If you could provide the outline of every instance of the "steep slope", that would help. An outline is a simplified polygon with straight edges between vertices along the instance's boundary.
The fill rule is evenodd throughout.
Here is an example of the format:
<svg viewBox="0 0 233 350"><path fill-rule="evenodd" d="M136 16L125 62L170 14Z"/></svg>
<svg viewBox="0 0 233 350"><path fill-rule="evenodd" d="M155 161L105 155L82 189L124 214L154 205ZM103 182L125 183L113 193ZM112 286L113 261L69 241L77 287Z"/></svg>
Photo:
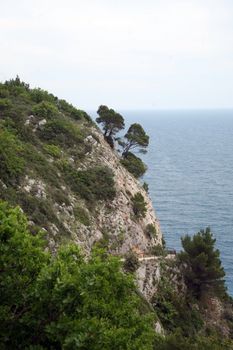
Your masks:
<svg viewBox="0 0 233 350"><path fill-rule="evenodd" d="M161 243L162 237L158 221L155 215L150 199L141 185L120 163L120 156L111 149L104 139L100 131L85 112L76 109L64 101L40 89L32 89L18 79L0 85L0 131L1 151L0 190L1 198L7 200L12 204L19 204L23 210L28 216L31 224L35 231L42 227L47 233L48 242L50 249L55 250L60 243L67 240L72 240L82 246L85 251L89 252L94 243L98 242L116 254L124 254L130 250L135 250L139 255L149 254L152 247ZM146 207L145 217L136 216L133 208L133 197L139 193L143 196ZM148 232L148 226L154 227L153 234Z"/></svg>

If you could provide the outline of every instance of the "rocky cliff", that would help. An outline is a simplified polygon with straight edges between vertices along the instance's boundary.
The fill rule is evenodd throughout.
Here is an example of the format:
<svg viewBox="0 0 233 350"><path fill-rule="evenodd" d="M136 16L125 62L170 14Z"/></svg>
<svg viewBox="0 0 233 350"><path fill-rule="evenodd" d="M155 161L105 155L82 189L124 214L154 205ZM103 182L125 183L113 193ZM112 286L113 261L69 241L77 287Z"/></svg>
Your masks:
<svg viewBox="0 0 233 350"><path fill-rule="evenodd" d="M40 89L30 89L28 85L16 80L0 85L0 141L1 147L0 192L1 198L8 201L14 205L19 205L29 218L31 227L35 233L39 228L45 231L49 248L54 252L62 242L71 240L79 244L85 253L89 253L94 243L98 243L113 254L123 256L129 251L133 251L140 257L151 254L153 247L162 243L162 236L158 220L156 216L149 196L137 179L128 172L120 162L121 156L109 146L102 134L95 124L85 112L78 110L66 102ZM145 215L138 217L133 210L133 197L139 193L143 196L146 209ZM146 283L143 279L143 269L140 273L140 285L143 292ZM148 227L153 228L153 233L148 231Z"/></svg>

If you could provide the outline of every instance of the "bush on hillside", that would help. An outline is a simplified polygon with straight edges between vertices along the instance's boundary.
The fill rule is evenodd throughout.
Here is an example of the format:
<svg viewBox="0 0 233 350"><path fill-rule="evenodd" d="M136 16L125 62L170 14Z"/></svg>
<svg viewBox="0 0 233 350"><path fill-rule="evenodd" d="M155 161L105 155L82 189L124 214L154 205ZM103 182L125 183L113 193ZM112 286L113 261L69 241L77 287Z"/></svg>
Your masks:
<svg viewBox="0 0 233 350"><path fill-rule="evenodd" d="M18 181L19 177L24 170L25 162L22 155L24 150L23 144L19 140L17 137L8 131L0 128L0 177L3 182L8 183Z"/></svg>
<svg viewBox="0 0 233 350"><path fill-rule="evenodd" d="M11 107L12 105L11 101L7 98L0 98L0 111L3 111Z"/></svg>
<svg viewBox="0 0 233 350"><path fill-rule="evenodd" d="M74 215L77 220L82 224L86 226L90 226L91 223L89 215L87 211L83 207L76 205L74 209Z"/></svg>
<svg viewBox="0 0 233 350"><path fill-rule="evenodd" d="M125 271L131 273L133 273L139 268L140 264L137 256L136 253L135 253L131 251L127 255L126 253L124 264L123 266Z"/></svg>
<svg viewBox="0 0 233 350"><path fill-rule="evenodd" d="M114 179L112 170L107 167L95 167L84 170L76 171L72 166L67 163L62 162L64 163L60 163L60 167L64 174L66 182L71 188L75 192L83 198L89 201L102 200L112 200L116 195Z"/></svg>
<svg viewBox="0 0 233 350"><path fill-rule="evenodd" d="M47 119L51 119L56 116L57 116L59 112L56 106L50 102L44 101L43 101L39 103L32 108L32 114L37 116L38 117Z"/></svg>
<svg viewBox="0 0 233 350"><path fill-rule="evenodd" d="M61 155L61 150L59 146L51 144L46 144L48 145L44 145L43 148L46 153L55 158L59 158Z"/></svg>
<svg viewBox="0 0 233 350"><path fill-rule="evenodd" d="M19 208L12 209L5 203L0 202L0 266L2 267L0 276L1 294L0 319L1 320L0 335L1 349L90 349L94 350L105 349L152 350L154 338L154 318L149 312L141 311L141 300L136 292L136 288L133 278L129 275L124 275L121 270L121 262L117 259L99 251L94 251L88 260L84 259L77 245L72 245L61 247L55 256L45 252L45 244L40 234L32 235L27 228L27 220Z"/></svg>
<svg viewBox="0 0 233 350"><path fill-rule="evenodd" d="M40 103L44 101L45 102L49 102L53 104L57 102L58 98L53 95L54 94L49 93L46 91L42 89L38 88L35 88L30 90L30 97L33 102Z"/></svg>
<svg viewBox="0 0 233 350"><path fill-rule="evenodd" d="M52 120L49 121L44 125L42 130L39 130L39 136L42 140L46 140L47 141L52 142L57 145L71 147L75 145L76 143L80 143L83 142L84 136L81 132L77 125L74 125L71 121L61 118L60 119Z"/></svg>
<svg viewBox="0 0 233 350"><path fill-rule="evenodd" d="M143 195L139 192L132 197L132 201L133 211L136 217L139 218L144 218L146 214L147 210L146 204Z"/></svg>
<svg viewBox="0 0 233 350"><path fill-rule="evenodd" d="M146 227L146 234L151 238L155 238L157 236L157 232L156 227L152 224L148 224Z"/></svg>
<svg viewBox="0 0 233 350"><path fill-rule="evenodd" d="M147 169L146 165L145 165L141 159L130 152L128 152L126 156L122 159L121 160L121 164L132 174L137 178L143 176Z"/></svg>

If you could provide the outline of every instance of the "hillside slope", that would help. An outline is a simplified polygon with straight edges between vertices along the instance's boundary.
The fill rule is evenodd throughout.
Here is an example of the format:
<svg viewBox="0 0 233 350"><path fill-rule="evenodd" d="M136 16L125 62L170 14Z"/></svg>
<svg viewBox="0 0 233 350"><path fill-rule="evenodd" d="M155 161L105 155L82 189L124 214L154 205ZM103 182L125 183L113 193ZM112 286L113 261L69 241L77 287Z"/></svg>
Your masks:
<svg viewBox="0 0 233 350"><path fill-rule="evenodd" d="M101 132L87 114L64 101L40 89L31 89L17 78L0 85L0 141L2 154L0 160L0 192L1 198L14 205L19 205L28 216L32 227L35 231L42 227L47 233L48 242L50 249L55 250L60 243L68 240L72 240L82 246L85 251L89 252L94 243L98 242L116 254L125 254L128 250L133 250L140 254L148 254L153 246L161 243L162 237L158 221L155 215L150 199L141 185L120 163L120 156L111 149L104 139ZM147 210L144 217L137 217L133 210L133 196L140 192L144 198ZM154 235L149 234L147 229L148 225L154 226Z"/></svg>

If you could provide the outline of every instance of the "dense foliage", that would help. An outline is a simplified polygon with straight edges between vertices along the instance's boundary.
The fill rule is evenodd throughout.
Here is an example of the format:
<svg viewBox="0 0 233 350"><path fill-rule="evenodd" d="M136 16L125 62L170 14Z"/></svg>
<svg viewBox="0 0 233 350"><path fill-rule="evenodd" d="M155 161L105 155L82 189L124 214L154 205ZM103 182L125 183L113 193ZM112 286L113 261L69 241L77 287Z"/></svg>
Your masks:
<svg viewBox="0 0 233 350"><path fill-rule="evenodd" d="M163 342L156 344L155 349L171 350L176 349L210 350L233 349L233 344L232 340L233 322L232 299L228 297L225 292L224 282L222 278L224 274L219 257L219 253L214 247L215 241L209 229L201 231L192 237L186 236L182 239L184 251L178 254L178 260L171 261L165 265L162 265L161 278L158 285L158 288L151 301L155 311L167 333L167 335Z"/></svg>
<svg viewBox="0 0 233 350"><path fill-rule="evenodd" d="M124 118L118 113L104 105L100 105L97 111L97 112L99 116L100 117L96 118L96 122L102 124L103 129L104 131L104 135L111 147L115 147L114 146L113 136L118 132L124 128Z"/></svg>
<svg viewBox="0 0 233 350"><path fill-rule="evenodd" d="M132 153L130 152L128 152L121 160L121 164L124 165L127 170L137 178L143 176L147 169L146 165L145 165L141 159Z"/></svg>
<svg viewBox="0 0 233 350"><path fill-rule="evenodd" d="M200 299L203 294L210 293L221 296L225 295L225 288L224 279L225 273L223 268L221 265L220 254L219 250L214 247L216 241L211 233L209 228L206 229L199 232L192 237L187 235L182 238L182 244L184 251L180 253L179 257L181 262L183 263L183 270L185 282L190 291L191 290L194 296Z"/></svg>
<svg viewBox="0 0 233 350"><path fill-rule="evenodd" d="M146 152L146 148L148 147L149 141L149 137L141 125L137 123L133 123L129 128L127 132L124 137L125 137L126 141L122 142L123 150L123 156L127 156L128 152L134 149L138 149L143 152Z"/></svg>
<svg viewBox="0 0 233 350"><path fill-rule="evenodd" d="M89 201L114 199L116 193L114 183L113 173L111 169L107 167L94 167L87 170L77 170L67 163L62 163L61 168L64 174L66 181L70 185L74 192L78 193L81 197Z"/></svg>
<svg viewBox="0 0 233 350"><path fill-rule="evenodd" d="M56 256L54 257L44 251L44 242L40 235L32 236L28 230L26 218L18 208L12 209L6 203L0 202L0 279L1 297L0 318L1 322L0 335L1 349L23 349L27 348L48 349L93 349L103 350L117 349L151 350L154 338L153 325L153 319L150 314L141 312L141 299L136 293L132 276L122 274L121 269L121 264L117 258L107 256L102 252L94 251L88 262L84 259L78 247L73 245L62 247Z"/></svg>
<svg viewBox="0 0 233 350"><path fill-rule="evenodd" d="M114 136L125 127L124 118L118 113L104 105L101 105L97 111L99 117L96 118L96 122L102 125L103 130L105 139L113 149L114 147L114 141L118 141L119 145L123 148L122 154L122 158L121 163L125 166L127 170L131 173L137 178L143 176L147 169L146 165L143 162L140 158L134 155L131 151L135 149L145 153L147 147L149 143L149 137L141 125L137 123L132 124L123 138L115 137Z"/></svg>
<svg viewBox="0 0 233 350"><path fill-rule="evenodd" d="M1 127L0 124L0 177L4 182L9 183L17 181L20 175L24 171L25 162L23 156L23 152L24 148L22 142L13 134Z"/></svg>

